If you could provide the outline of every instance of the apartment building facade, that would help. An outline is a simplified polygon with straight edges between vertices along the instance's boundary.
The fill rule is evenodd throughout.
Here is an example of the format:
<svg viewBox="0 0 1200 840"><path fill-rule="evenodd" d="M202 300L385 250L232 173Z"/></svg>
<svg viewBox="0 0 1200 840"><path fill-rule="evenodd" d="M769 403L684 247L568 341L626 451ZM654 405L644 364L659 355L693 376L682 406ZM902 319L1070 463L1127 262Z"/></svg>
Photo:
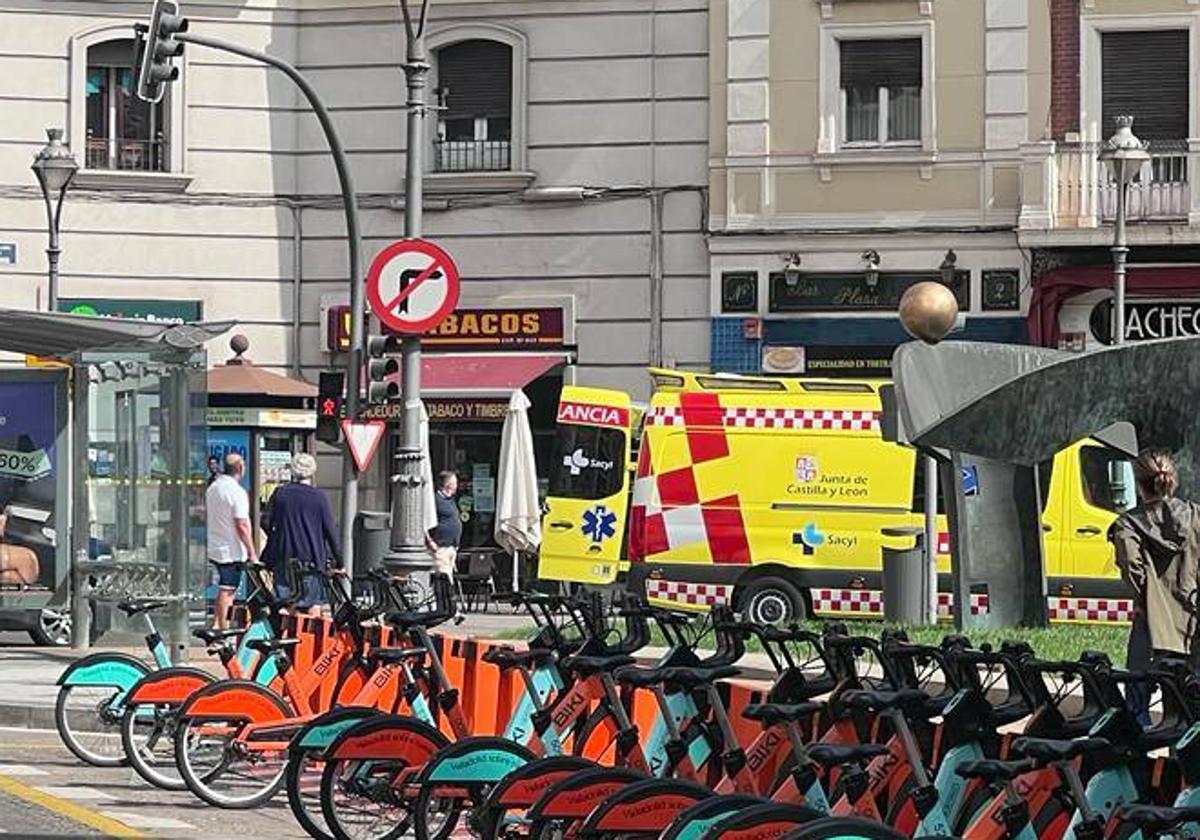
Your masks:
<svg viewBox="0 0 1200 840"><path fill-rule="evenodd" d="M473 537L490 539L489 514L504 403L514 387L529 393L539 448L548 446L559 389L565 381L648 392L647 363L708 363L708 262L703 235L707 166L707 0L433 0L428 31L431 109L425 139L425 234L452 252L465 279L459 316L429 342L425 382L436 468L456 468L479 482ZM61 308L189 320L236 320L256 364L314 382L319 369L340 365L348 293L344 219L332 160L319 126L298 90L281 74L234 55L190 46L178 63L182 74L160 105L149 106L134 97L132 24L145 19L151 4L138 0L1 0L0 16L0 306L38 308L46 303L46 212L29 164L44 142L43 127L59 127L81 167L63 209ZM368 0L182 0L192 30L264 51L298 66L326 101L347 151L361 206L365 261L403 233L406 124L403 25L397 3ZM387 509L386 450L368 480L364 508ZM337 454L322 448L322 477L333 485ZM223 340L209 349L211 364L229 355Z"/></svg>
<svg viewBox="0 0 1200 840"><path fill-rule="evenodd" d="M723 370L797 371L814 375L888 376L891 351L905 338L893 313L904 290L917 281L935 279L951 287L966 318L960 337L1024 342L1030 273L1014 233L1021 210L1022 145L1041 138L1049 105L1046 6L1041 0L834 0L722 0L711 8L711 128L710 136L712 364Z"/></svg>

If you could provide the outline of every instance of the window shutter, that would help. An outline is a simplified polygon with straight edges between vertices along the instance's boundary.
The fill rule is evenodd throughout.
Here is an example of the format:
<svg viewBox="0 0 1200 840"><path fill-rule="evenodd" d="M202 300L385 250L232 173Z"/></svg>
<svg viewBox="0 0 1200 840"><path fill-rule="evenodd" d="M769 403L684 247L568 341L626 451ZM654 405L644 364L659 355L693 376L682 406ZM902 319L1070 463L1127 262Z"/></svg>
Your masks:
<svg viewBox="0 0 1200 840"><path fill-rule="evenodd" d="M1123 115L1135 116L1133 132L1142 140L1177 140L1188 138L1189 102L1189 39L1187 30L1155 30L1128 32L1107 32L1102 34L1102 140L1110 137L1116 130L1115 117Z"/></svg>
<svg viewBox="0 0 1200 840"><path fill-rule="evenodd" d="M488 40L470 40L448 46L438 51L438 86L447 92L441 119L489 117L509 117L512 109L512 51L508 45Z"/></svg>
<svg viewBox="0 0 1200 840"><path fill-rule="evenodd" d="M89 67L132 67L134 59L134 41L130 39L118 39L101 43L90 47L87 52L87 62Z"/></svg>
<svg viewBox="0 0 1200 840"><path fill-rule="evenodd" d="M923 75L922 43L920 38L890 40L844 40L839 43L841 88L870 87L921 87Z"/></svg>

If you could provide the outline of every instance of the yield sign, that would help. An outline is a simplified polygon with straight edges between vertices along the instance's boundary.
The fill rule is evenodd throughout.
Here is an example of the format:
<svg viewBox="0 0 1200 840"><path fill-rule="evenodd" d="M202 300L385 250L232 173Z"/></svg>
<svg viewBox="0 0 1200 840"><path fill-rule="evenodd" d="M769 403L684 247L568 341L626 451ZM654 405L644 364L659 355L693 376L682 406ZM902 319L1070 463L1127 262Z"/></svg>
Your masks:
<svg viewBox="0 0 1200 840"><path fill-rule="evenodd" d="M341 420L341 427L347 444L358 471L362 472L368 467L386 429L386 423L381 420L358 421L348 418Z"/></svg>
<svg viewBox="0 0 1200 840"><path fill-rule="evenodd" d="M408 334L421 334L438 325L456 306L459 295L459 272L451 257L442 248L425 240L413 239L395 242L379 253L371 263L366 282L366 296L371 309L383 324L395 331Z"/></svg>

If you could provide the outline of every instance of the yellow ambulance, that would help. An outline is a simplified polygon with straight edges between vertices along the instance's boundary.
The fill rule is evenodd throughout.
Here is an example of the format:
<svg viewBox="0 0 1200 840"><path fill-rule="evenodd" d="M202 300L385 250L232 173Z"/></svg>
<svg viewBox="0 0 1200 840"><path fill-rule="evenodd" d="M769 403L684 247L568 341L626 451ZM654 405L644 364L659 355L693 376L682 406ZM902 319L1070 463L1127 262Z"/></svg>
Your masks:
<svg viewBox="0 0 1200 840"><path fill-rule="evenodd" d="M884 537L884 529L922 525L922 480L914 450L884 441L880 432L880 381L793 379L720 375L652 369L655 390L644 415L624 391L565 386L557 412L558 436L546 506L539 570L542 579L597 585L623 583L657 602L699 607L730 602L755 621L784 622L814 614L874 616L882 613L881 548L906 547L904 538ZM1134 503L1132 467L1126 458L1096 442L1084 441L1067 448L1040 471L1050 617L1067 621L1121 621L1130 619L1132 606L1117 573L1106 531L1119 512ZM952 611L945 518L939 515L940 611ZM986 597L973 596L971 610L987 610Z"/></svg>

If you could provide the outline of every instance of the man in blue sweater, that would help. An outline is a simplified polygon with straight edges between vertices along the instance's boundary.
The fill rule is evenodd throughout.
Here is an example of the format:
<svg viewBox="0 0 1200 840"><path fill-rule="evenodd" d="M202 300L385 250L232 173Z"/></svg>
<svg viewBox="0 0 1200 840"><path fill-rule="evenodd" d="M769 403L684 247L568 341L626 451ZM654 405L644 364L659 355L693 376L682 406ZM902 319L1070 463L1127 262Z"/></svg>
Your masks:
<svg viewBox="0 0 1200 840"><path fill-rule="evenodd" d="M273 493L263 518L267 541L262 557L264 562L274 573L276 596L282 599L295 598L293 606L297 611L306 611L311 615L319 615L322 606L328 603L320 572L328 572L331 564L339 569L342 565L340 539L327 495L311 484L317 468L315 459L307 453L299 453L292 457L290 467L291 481L282 485ZM298 589L294 593L287 579L287 566L291 560L299 574L299 580L291 581Z"/></svg>

